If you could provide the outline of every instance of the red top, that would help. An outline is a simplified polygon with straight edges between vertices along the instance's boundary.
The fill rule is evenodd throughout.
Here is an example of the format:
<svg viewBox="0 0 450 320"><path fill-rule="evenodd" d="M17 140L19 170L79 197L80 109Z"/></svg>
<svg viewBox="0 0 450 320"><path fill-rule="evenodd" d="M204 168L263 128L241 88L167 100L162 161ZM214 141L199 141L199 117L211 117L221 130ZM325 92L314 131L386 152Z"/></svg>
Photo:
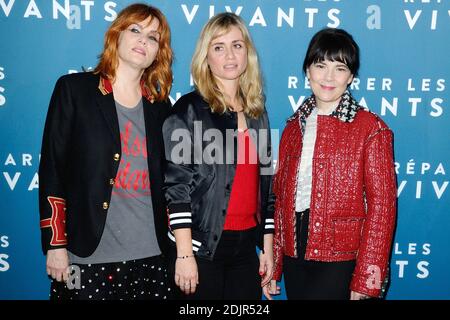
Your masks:
<svg viewBox="0 0 450 320"><path fill-rule="evenodd" d="M238 132L238 160L235 177L233 183L225 222L224 226L224 230L244 230L257 226L256 214L258 201L259 169L256 148L247 130L243 132Z"/></svg>

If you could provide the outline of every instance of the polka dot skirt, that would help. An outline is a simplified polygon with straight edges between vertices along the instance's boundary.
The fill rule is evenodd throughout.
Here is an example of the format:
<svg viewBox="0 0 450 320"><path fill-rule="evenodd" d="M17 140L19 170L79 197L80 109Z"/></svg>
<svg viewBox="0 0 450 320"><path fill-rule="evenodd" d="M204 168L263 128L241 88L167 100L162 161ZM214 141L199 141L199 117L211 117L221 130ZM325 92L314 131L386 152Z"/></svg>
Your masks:
<svg viewBox="0 0 450 320"><path fill-rule="evenodd" d="M161 300L170 299L172 293L167 276L167 272L163 260L160 256L147 258L113 263L83 265L79 264L73 264L78 267L76 273L72 272L71 279L71 285L53 280L51 281L50 300Z"/></svg>

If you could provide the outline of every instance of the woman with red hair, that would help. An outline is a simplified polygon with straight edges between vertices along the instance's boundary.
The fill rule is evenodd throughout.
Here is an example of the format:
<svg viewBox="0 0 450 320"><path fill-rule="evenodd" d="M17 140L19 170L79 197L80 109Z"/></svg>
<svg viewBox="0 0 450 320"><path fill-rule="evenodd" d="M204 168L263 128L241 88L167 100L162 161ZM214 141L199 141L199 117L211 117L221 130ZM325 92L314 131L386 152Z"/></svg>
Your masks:
<svg viewBox="0 0 450 320"><path fill-rule="evenodd" d="M124 8L106 32L104 47L99 63L93 72L65 75L57 81L50 103L44 131L39 171L40 181L39 197L43 250L47 257L47 273L52 279L50 298L55 299L162 299L171 297L166 272L165 261L167 228L164 195L162 191L164 160L161 126L171 108L168 96L172 84L170 30L165 17L158 9L144 4L135 4Z"/></svg>

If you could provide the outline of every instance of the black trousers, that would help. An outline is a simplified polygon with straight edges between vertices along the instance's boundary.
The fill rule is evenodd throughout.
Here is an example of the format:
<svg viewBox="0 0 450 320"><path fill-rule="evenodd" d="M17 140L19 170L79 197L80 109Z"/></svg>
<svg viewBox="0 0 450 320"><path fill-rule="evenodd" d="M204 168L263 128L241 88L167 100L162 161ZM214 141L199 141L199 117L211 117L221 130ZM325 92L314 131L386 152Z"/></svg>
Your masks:
<svg viewBox="0 0 450 320"><path fill-rule="evenodd" d="M177 288L177 297L188 300L260 300L262 296L261 281L259 274L259 261L256 250L256 230L254 228L242 231L223 231L221 238L212 261L205 259L196 257L199 275L199 284L194 294L186 295ZM175 266L175 255L172 262L171 267ZM173 280L174 269L171 276Z"/></svg>
<svg viewBox="0 0 450 320"><path fill-rule="evenodd" d="M72 273L74 279L70 282L69 286L65 283L52 280L51 284L50 295L50 300L160 300L171 299L173 290L169 284L166 266L164 261L161 256L157 256L142 259L111 263L95 264L72 264L76 269L77 274ZM75 276L79 277L75 280Z"/></svg>
<svg viewBox="0 0 450 320"><path fill-rule="evenodd" d="M304 259L308 237L309 209L297 214L297 227L296 225L298 258L292 258L284 255L284 264L283 268L286 293L288 300L348 300L350 297L350 284L355 265L355 260L339 262L325 262L306 260Z"/></svg>

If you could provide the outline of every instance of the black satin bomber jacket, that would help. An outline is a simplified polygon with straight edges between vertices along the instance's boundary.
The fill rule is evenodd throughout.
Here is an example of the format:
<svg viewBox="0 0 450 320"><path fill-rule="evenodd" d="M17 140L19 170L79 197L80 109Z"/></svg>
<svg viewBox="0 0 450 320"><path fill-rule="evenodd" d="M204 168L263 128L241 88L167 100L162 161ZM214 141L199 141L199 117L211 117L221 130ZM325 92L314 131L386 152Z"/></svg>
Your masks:
<svg viewBox="0 0 450 320"><path fill-rule="evenodd" d="M198 92L194 91L180 98L174 106L171 113L163 125L163 134L167 164L165 175L165 194L168 206L169 231L168 235L174 245L175 239L172 231L181 228L191 228L193 249L197 256L212 260L222 233L236 169L237 157L237 141L235 133L237 132L237 115L233 112L227 112L223 114L213 113L207 102L202 98ZM271 188L273 170L271 149L270 130L267 112L255 119L245 116L250 135L258 149L259 179L259 196L257 217L258 222L256 243L262 248L264 234L274 232L273 214L274 210L274 198ZM217 135L224 139L211 138Z"/></svg>

